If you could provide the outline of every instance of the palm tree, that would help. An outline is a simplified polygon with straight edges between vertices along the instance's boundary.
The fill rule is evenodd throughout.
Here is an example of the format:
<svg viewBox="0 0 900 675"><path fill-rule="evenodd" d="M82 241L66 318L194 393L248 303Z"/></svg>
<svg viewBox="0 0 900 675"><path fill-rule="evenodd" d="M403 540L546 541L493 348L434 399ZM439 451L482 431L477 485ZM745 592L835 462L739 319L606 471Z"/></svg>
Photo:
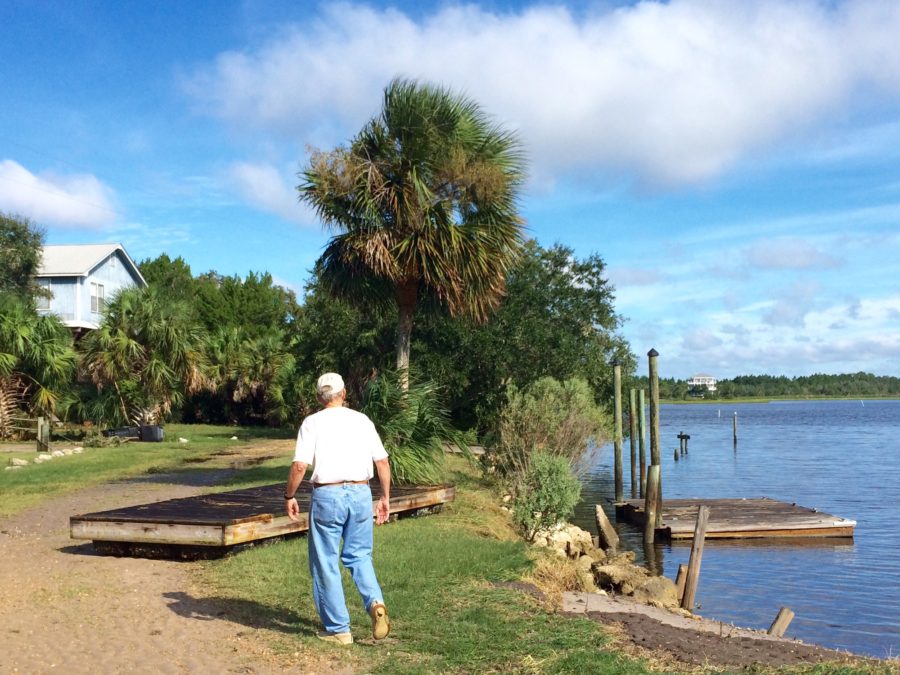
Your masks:
<svg viewBox="0 0 900 675"><path fill-rule="evenodd" d="M125 289L107 305L100 327L83 338L83 366L100 393L105 387L116 393L108 400L116 402L115 408L106 411L109 417L124 424L131 422L158 423L186 393L194 393L211 385L206 370L204 335L194 322L187 306L182 301L169 301L152 289Z"/></svg>
<svg viewBox="0 0 900 675"><path fill-rule="evenodd" d="M0 292L0 436L9 435L12 419L23 412L49 415L55 411L63 393L71 386L76 360L71 333L55 315L38 315L31 303L22 297Z"/></svg>
<svg viewBox="0 0 900 675"><path fill-rule="evenodd" d="M368 123L349 144L328 152L315 151L298 187L301 197L313 207L326 225L336 231L319 260L322 278L332 294L356 303L394 303L398 311L396 346L398 371L407 373L413 317L418 302L435 299L453 315L466 315L482 322L497 307L505 291L505 277L523 247L523 224L517 210L517 195L524 178L524 157L517 137L491 122L474 101L439 87L397 78L385 88L382 112Z"/></svg>

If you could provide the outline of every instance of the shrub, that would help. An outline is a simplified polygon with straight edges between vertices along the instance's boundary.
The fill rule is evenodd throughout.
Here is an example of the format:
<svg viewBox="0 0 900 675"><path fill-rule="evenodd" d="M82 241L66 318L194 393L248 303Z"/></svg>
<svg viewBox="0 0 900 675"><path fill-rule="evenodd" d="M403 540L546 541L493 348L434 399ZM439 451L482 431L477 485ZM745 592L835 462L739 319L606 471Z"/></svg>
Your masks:
<svg viewBox="0 0 900 675"><path fill-rule="evenodd" d="M516 485L513 503L513 519L527 540L531 541L539 530L551 527L567 519L574 513L574 509L580 498L580 483L572 472L570 465L566 458L540 451L534 451L531 455L527 470L521 475Z"/></svg>
<svg viewBox="0 0 900 675"><path fill-rule="evenodd" d="M487 459L500 476L508 478L514 483L527 472L535 452L542 452L565 459L571 470L579 471L590 458L589 447L597 448L605 443L610 434L611 423L608 416L596 403L587 381L575 378L562 382L546 376L522 390L510 386L507 403L501 412L497 429L487 443L489 453Z"/></svg>
<svg viewBox="0 0 900 675"><path fill-rule="evenodd" d="M440 399L440 389L433 382L410 382L408 391L404 391L400 384L400 379L395 372L382 374L368 383L363 393L361 409L373 422L390 456L393 478L399 483L434 484L442 481L444 448L448 444L454 445L468 455L468 447L465 436L451 425L448 411Z"/></svg>

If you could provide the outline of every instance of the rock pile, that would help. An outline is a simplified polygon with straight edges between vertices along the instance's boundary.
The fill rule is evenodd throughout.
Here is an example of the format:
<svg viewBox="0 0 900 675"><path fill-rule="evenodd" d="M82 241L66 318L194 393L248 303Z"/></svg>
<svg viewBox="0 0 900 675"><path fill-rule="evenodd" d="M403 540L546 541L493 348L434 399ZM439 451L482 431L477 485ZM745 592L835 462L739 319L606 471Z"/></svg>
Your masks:
<svg viewBox="0 0 900 675"><path fill-rule="evenodd" d="M68 448L68 447L55 450L49 453L41 453L34 458L33 463L40 464L62 457L83 453L83 447L79 447ZM14 458L9 459L9 465L5 467L5 470L19 470L27 466L31 463L28 459Z"/></svg>
<svg viewBox="0 0 900 675"><path fill-rule="evenodd" d="M609 553L597 547L589 532L570 524L561 524L554 528L541 532L535 537L534 544L555 550L559 555L575 561L579 578L584 590L590 592L601 592L628 596L643 603L662 608L676 609L679 605L676 585L666 577L652 575L645 567L634 564L634 552Z"/></svg>

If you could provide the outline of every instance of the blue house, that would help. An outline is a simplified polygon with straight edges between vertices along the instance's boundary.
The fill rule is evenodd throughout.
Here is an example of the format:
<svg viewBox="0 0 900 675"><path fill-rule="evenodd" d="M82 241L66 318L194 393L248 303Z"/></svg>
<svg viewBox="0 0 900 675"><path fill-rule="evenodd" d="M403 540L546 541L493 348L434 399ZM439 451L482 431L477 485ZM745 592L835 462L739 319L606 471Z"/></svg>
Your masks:
<svg viewBox="0 0 900 675"><path fill-rule="evenodd" d="M38 300L38 311L57 314L64 323L78 333L97 328L107 299L111 298L120 290L131 287L147 287L146 281L121 244L106 244L62 245L48 245L43 248L43 261L36 278L38 283L51 292L51 297Z"/></svg>

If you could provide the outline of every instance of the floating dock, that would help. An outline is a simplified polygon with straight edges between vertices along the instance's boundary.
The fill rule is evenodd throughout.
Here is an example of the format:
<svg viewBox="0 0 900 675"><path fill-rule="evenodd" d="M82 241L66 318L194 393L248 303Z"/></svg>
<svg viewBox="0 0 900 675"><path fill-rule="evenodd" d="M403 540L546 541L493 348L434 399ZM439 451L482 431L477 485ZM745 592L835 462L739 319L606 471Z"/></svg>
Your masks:
<svg viewBox="0 0 900 675"><path fill-rule="evenodd" d="M284 483L158 502L70 517L70 534L73 539L92 540L98 552L128 555L197 557L221 555L235 547L263 540L307 531L311 485L305 480L297 494L300 511L300 522L291 521L285 513ZM392 515L414 514L436 510L455 498L455 487L447 485L432 486L391 486L390 511ZM380 486L372 484L373 503L380 498Z"/></svg>
<svg viewBox="0 0 900 675"><path fill-rule="evenodd" d="M656 529L656 539L693 539L699 506L709 506L709 519L706 530L706 538L732 538L852 537L857 522L794 504L763 497L750 499L682 499L664 500L662 507L662 526ZM617 520L644 527L644 500L628 500L615 505Z"/></svg>

